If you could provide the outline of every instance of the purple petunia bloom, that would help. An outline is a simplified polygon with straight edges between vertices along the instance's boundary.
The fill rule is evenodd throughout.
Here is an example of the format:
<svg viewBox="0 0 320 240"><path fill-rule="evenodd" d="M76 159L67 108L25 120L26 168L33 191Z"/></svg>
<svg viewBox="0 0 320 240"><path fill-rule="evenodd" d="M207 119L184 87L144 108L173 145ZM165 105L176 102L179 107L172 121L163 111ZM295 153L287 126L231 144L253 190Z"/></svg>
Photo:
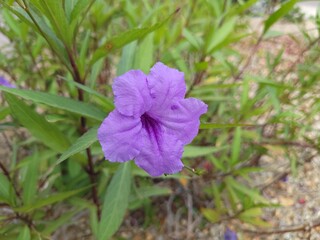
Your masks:
<svg viewBox="0 0 320 240"><path fill-rule="evenodd" d="M0 86L4 86L10 88L15 88L15 86L7 81L4 77L0 76Z"/></svg>
<svg viewBox="0 0 320 240"><path fill-rule="evenodd" d="M115 97L115 110L111 112L101 125L98 131L98 138L102 147L106 159L112 162L124 162L133 159L138 166L143 169L152 176L159 176L163 174L172 174L181 171L183 167L181 160L183 150L183 146L191 142L198 132L200 122L199 119L201 115L207 112L207 105L198 99L192 98L185 99L186 87L183 73L175 69L170 68L159 61L153 66L148 75L139 70L131 70L115 79L113 85L113 90Z"/></svg>

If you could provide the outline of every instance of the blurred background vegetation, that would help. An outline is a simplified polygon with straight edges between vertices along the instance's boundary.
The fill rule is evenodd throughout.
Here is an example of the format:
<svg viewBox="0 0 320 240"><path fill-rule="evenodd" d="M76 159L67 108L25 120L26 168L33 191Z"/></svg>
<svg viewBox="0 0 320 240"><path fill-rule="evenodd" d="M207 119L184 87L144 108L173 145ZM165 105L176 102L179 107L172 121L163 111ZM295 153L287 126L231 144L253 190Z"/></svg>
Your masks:
<svg viewBox="0 0 320 240"><path fill-rule="evenodd" d="M157 1L67 0L48 1L42 0L0 0L0 31L3 39L0 45L0 74L18 87L10 89L1 86L0 127L1 142L0 163L0 239L108 239L112 236L116 239L170 239L222 239L227 225L237 234L239 239L253 239L252 233L258 236L264 232L277 232L278 224L265 212L280 207L281 203L271 201L268 192L273 183L297 176L306 162L317 160L319 149L319 92L320 88L319 41L320 20L318 15L308 21L296 5L298 1L212 0ZM187 96L201 99L209 105L208 113L202 117L199 135L185 150L182 160L188 168L176 175L151 178L132 164L112 164L104 160L100 145L96 142L96 131L103 118L113 109L112 78L131 69L141 69L146 73L157 60L184 72L188 88ZM318 219L308 219L312 228L318 226ZM304 231L306 225L302 222L298 231ZM312 30L306 26L312 22Z"/></svg>

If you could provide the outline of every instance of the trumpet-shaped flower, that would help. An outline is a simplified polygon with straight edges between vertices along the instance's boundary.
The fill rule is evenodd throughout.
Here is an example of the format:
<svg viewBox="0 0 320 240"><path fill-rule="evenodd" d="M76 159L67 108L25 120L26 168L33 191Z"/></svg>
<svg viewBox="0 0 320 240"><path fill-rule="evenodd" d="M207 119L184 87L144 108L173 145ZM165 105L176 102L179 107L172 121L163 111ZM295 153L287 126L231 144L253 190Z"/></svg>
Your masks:
<svg viewBox="0 0 320 240"><path fill-rule="evenodd" d="M115 79L113 85L113 90L115 97L115 110L110 113L101 125L98 131L98 138L103 150L106 159L112 162L124 162L133 159L138 167L143 169L152 176L159 176L163 174L172 174L181 171L183 167L181 160L184 145L189 144L198 133L200 116L207 112L207 105L195 98L189 98L185 99L186 87L183 73L158 62L153 66L148 75L139 70L131 70Z"/></svg>

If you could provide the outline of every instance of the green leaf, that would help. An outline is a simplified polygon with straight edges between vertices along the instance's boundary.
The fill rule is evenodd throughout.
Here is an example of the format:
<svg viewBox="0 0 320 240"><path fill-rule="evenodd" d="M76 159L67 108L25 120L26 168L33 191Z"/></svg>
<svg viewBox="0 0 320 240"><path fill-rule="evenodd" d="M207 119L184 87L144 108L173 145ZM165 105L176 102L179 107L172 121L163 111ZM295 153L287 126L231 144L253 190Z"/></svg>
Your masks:
<svg viewBox="0 0 320 240"><path fill-rule="evenodd" d="M60 96L47 93L28 90L9 88L4 87L0 86L0 90L10 93L28 100L30 100L36 103L40 103L59 109L71 112L76 114L94 119L101 121L106 117L106 113L101 110L90 104L81 102L68 98Z"/></svg>
<svg viewBox="0 0 320 240"><path fill-rule="evenodd" d="M30 26L43 37L52 48L61 60L68 68L70 71L70 64L68 58L67 53L60 39L58 39L43 17L38 15L33 9L34 8L28 8L28 12L21 8L22 7L11 6L3 2L3 6L7 8L21 20ZM30 16L31 14L32 18Z"/></svg>
<svg viewBox="0 0 320 240"><path fill-rule="evenodd" d="M230 124L226 124L210 123L201 123L200 125L200 129L217 129L228 128L245 127L250 127L255 126L257 125L247 124L242 124L238 123Z"/></svg>
<svg viewBox="0 0 320 240"><path fill-rule="evenodd" d="M221 211L223 210L223 206L224 206L221 195L220 191L217 185L215 184L214 183L212 187L212 191L214 198L215 208L220 210Z"/></svg>
<svg viewBox="0 0 320 240"><path fill-rule="evenodd" d="M263 33L266 33L273 24L275 23L282 17L286 14L293 8L297 1L298 0L290 0L288 1L282 5L279 9L269 16L269 18L265 21L264 26L264 28Z"/></svg>
<svg viewBox="0 0 320 240"><path fill-rule="evenodd" d="M171 189L166 187L150 186L145 186L147 187L142 187L135 190L135 194L130 196L130 202L135 201L141 199L149 198L155 196L159 196L168 195L172 193Z"/></svg>
<svg viewBox="0 0 320 240"><path fill-rule="evenodd" d="M240 127L237 127L234 134L232 146L231 161L231 165L233 165L237 163L240 159L239 160L241 145L241 134L242 132Z"/></svg>
<svg viewBox="0 0 320 240"><path fill-rule="evenodd" d="M179 11L177 10L162 21L153 25L149 27L131 29L116 36L111 38L98 49L94 54L90 62L90 66L92 65L98 60L106 55L107 53L117 49L121 48L129 43L142 38L146 36L148 34L158 29L168 22L171 18L174 15Z"/></svg>
<svg viewBox="0 0 320 240"><path fill-rule="evenodd" d="M217 148L212 146L210 147L197 146L193 146L189 145L190 146L185 146L183 156L183 158L191 158L203 156L208 155L213 153L218 152L227 148L227 146Z"/></svg>
<svg viewBox="0 0 320 240"><path fill-rule="evenodd" d="M248 1L247 1L239 6L237 6L230 10L230 12L226 15L231 16L238 15L250 8L253 4L254 4L259 0L250 0Z"/></svg>
<svg viewBox="0 0 320 240"><path fill-rule="evenodd" d="M1 172L0 175L0 202L4 202L10 204L12 202L11 199L11 193L13 189L11 184L8 180L6 176Z"/></svg>
<svg viewBox="0 0 320 240"><path fill-rule="evenodd" d="M23 207L14 208L15 211L22 213L27 213L36 209L37 209L50 205L60 202L73 196L87 189L92 186L88 186L90 187L85 187L80 189L64 192L56 193L58 194L53 194L46 198L42 199L35 200L32 204L21 206Z"/></svg>
<svg viewBox="0 0 320 240"><path fill-rule="evenodd" d="M147 36L141 41L136 49L136 52L134 62L134 69L140 69L145 72L148 72L153 63L154 59L154 52L155 54L154 45L154 33L152 33Z"/></svg>
<svg viewBox="0 0 320 240"><path fill-rule="evenodd" d="M262 213L263 213L261 208L259 207L255 207L257 208L251 208L239 214L240 219L243 218L249 218L258 217L262 215Z"/></svg>
<svg viewBox="0 0 320 240"><path fill-rule="evenodd" d="M30 107L26 104L11 94L6 93L5 97L10 107L12 113L15 118L25 127L30 131L30 133L36 137L44 143L44 144L58 152L62 152L70 145L66 137L55 125L51 124L45 120L45 118L40 115L36 112Z"/></svg>
<svg viewBox="0 0 320 240"><path fill-rule="evenodd" d="M217 210L206 208L201 208L201 212L205 217L208 220L212 223L220 222L218 221L221 219L221 215Z"/></svg>
<svg viewBox="0 0 320 240"><path fill-rule="evenodd" d="M147 200L148 202L150 198L156 196L162 196L169 195L172 193L171 189L165 187L153 186L144 186L146 187L141 187L137 189L134 190L134 194L131 195L129 199L129 208L130 210L134 210L141 207Z"/></svg>
<svg viewBox="0 0 320 240"><path fill-rule="evenodd" d="M70 84L73 85L78 88L86 92L91 96L93 97L97 97L102 103L103 109L108 112L110 112L114 109L114 105L112 100L101 94L95 90L87 86L76 82L72 80L69 80L65 78L61 78Z"/></svg>
<svg viewBox="0 0 320 240"><path fill-rule="evenodd" d="M196 50L200 50L201 46L202 46L202 42L201 41L195 34L190 32L187 28L184 28L183 31L183 35L188 41Z"/></svg>
<svg viewBox="0 0 320 240"><path fill-rule="evenodd" d="M10 108L8 107L0 107L0 121L7 117L10 113Z"/></svg>
<svg viewBox="0 0 320 240"><path fill-rule="evenodd" d="M70 47L71 46L72 32L70 31L68 21L65 12L64 13L63 1L53 1L35 0L30 1L33 2L35 6L37 6L39 11L46 16L49 20L51 24L51 27L59 38L61 40L68 46Z"/></svg>
<svg viewBox="0 0 320 240"><path fill-rule="evenodd" d="M222 25L222 27L217 30L212 32L212 36L208 39L207 46L207 53L212 53L215 48L219 45L224 42L227 37L233 32L237 19L236 17L232 17Z"/></svg>
<svg viewBox="0 0 320 240"><path fill-rule="evenodd" d="M79 17L81 14L82 13L89 7L91 3L88 3L93 1L91 0L92 1L84 0L78 0L73 9L72 10L70 18L70 22L72 22L79 19Z"/></svg>
<svg viewBox="0 0 320 240"><path fill-rule="evenodd" d="M119 63L117 67L117 74L118 76L123 74L133 68L134 59L135 55L136 45L137 47L137 41L135 41L123 47L121 57Z"/></svg>
<svg viewBox="0 0 320 240"><path fill-rule="evenodd" d="M71 156L82 151L86 149L90 146L96 141L97 141L97 131L98 127L94 127L89 130L75 141L75 143L66 150L60 157L57 162L57 164L59 164Z"/></svg>
<svg viewBox="0 0 320 240"><path fill-rule="evenodd" d="M19 237L18 235L17 240L30 240L31 238L30 230L28 226L24 226L22 230L20 232Z"/></svg>
<svg viewBox="0 0 320 240"><path fill-rule="evenodd" d="M37 151L37 149L34 154L28 158L28 159L26 167L26 174L24 179L22 183L23 195L22 194L23 202L26 206L27 205L32 203L36 196L38 186L37 182L39 173L38 169L40 157Z"/></svg>
<svg viewBox="0 0 320 240"><path fill-rule="evenodd" d="M268 201L263 197L255 190L251 189L236 181L232 177L228 177L227 176L226 181L230 187L231 186L234 189L248 196L253 200L251 201L262 203L268 203Z"/></svg>
<svg viewBox="0 0 320 240"><path fill-rule="evenodd" d="M70 211L59 216L56 220L52 220L48 222L49 223L45 225L45 229L40 232L45 235L49 235L51 234L59 228L59 227L69 225L71 221L70 222L71 218L79 211L73 210L75 211Z"/></svg>
<svg viewBox="0 0 320 240"><path fill-rule="evenodd" d="M102 211L101 221L99 222L98 233L98 240L104 240L108 239L117 231L121 224L125 215L126 210L128 206L128 201L130 193L131 180L130 169L130 161L121 165L119 169L112 178L111 182L108 187L104 200Z"/></svg>

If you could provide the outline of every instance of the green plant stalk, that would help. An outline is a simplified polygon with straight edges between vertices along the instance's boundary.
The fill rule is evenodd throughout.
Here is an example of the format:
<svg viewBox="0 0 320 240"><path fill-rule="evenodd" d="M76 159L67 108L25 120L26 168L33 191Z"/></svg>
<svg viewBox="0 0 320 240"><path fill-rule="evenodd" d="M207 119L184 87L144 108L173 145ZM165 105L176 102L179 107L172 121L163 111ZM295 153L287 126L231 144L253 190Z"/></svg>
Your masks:
<svg viewBox="0 0 320 240"><path fill-rule="evenodd" d="M87 148L86 151L88 162L88 167L87 172L90 178L90 180L92 184L92 195L93 201L97 208L97 215L99 219L101 214L97 189L96 186L96 174L94 170L94 168L92 156L90 148ZM73 77L74 81L82 85L84 81L81 78L80 73L77 66L71 51L69 50L71 49L66 48L69 59L71 66L71 70L69 66L66 66L71 73ZM49 44L50 46L50 41L49 41L32 15L29 10L27 5L26 0L22 0L24 5L24 6L18 1L16 2L20 5L19 6L23 8L30 17L38 29L41 34L46 40ZM80 119L80 133L82 134L86 132L86 120L83 116ZM78 100L82 102L84 101L84 93L82 89L78 88L77 87L78 95ZM56 55L60 58L59 54ZM60 60L63 62L61 58Z"/></svg>
<svg viewBox="0 0 320 240"><path fill-rule="evenodd" d="M86 150L86 153L88 161L88 165L87 172L89 176L90 180L92 184L92 195L93 201L96 206L98 219L100 220L101 212L97 189L96 184L97 183L96 174L94 168L93 160L91 150L89 146ZM75 61L72 53L70 49L66 48L68 55L72 68L72 73L74 81L80 84L84 84L84 82L80 75L80 73ZM86 121L85 117L81 116L80 121L80 133L83 134L87 131L86 125ZM77 89L78 95L78 99L81 103L82 102L84 101L84 93L82 89L78 88Z"/></svg>

